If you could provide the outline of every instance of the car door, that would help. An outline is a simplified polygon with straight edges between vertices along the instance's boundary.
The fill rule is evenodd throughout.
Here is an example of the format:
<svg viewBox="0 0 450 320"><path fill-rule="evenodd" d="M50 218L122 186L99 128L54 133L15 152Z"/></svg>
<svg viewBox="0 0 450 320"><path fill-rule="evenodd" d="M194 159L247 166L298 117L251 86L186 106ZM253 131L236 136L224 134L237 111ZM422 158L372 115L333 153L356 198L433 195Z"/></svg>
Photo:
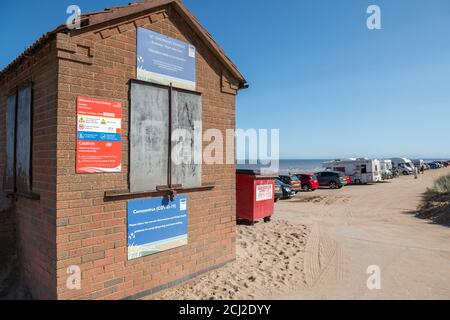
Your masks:
<svg viewBox="0 0 450 320"><path fill-rule="evenodd" d="M330 185L330 182L334 180L335 176L334 174L330 172L326 172L325 174L324 172L324 185Z"/></svg>
<svg viewBox="0 0 450 320"><path fill-rule="evenodd" d="M320 187L321 186L326 185L326 183L324 177L324 173L317 173L316 175L318 179Z"/></svg>

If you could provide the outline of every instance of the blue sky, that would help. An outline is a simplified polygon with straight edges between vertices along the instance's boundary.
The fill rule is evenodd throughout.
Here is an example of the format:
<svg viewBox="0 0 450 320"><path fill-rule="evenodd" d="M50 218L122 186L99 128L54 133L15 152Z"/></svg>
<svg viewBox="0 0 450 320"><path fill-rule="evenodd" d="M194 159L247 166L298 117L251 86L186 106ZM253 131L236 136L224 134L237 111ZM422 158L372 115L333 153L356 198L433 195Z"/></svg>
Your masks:
<svg viewBox="0 0 450 320"><path fill-rule="evenodd" d="M411 157L450 157L450 1L446 0L288 0L281 2L273 0L184 0L185 4L211 33L245 75L250 84L250 89L242 91L238 97L237 126L242 129L255 128L280 129L281 158L335 158L355 156L384 157L401 155ZM86 12L128 3L123 0L106 0L42 1L1 1L2 23L0 38L3 44L0 57L0 69L5 66L41 35L66 20L65 10L69 4L78 4ZM371 4L380 5L382 13L382 30L371 31L366 28L367 8Z"/></svg>

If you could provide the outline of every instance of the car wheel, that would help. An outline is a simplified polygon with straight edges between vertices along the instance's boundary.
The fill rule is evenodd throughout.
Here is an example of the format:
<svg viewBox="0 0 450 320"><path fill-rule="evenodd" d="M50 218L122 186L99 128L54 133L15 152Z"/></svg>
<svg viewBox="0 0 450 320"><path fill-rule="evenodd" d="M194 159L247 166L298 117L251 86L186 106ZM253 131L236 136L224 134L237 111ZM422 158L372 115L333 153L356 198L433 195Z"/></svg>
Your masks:
<svg viewBox="0 0 450 320"><path fill-rule="evenodd" d="M264 222L267 223L271 222L271 217L266 217L265 219L264 217Z"/></svg>
<svg viewBox="0 0 450 320"><path fill-rule="evenodd" d="M333 181L329 183L331 184L329 185L331 189L336 189L337 187L337 183Z"/></svg>
<svg viewBox="0 0 450 320"><path fill-rule="evenodd" d="M405 175L405 176L410 174L406 171L403 171L403 175Z"/></svg>
<svg viewBox="0 0 450 320"><path fill-rule="evenodd" d="M302 188L304 192L306 192L310 191L310 189L309 185L304 185Z"/></svg>

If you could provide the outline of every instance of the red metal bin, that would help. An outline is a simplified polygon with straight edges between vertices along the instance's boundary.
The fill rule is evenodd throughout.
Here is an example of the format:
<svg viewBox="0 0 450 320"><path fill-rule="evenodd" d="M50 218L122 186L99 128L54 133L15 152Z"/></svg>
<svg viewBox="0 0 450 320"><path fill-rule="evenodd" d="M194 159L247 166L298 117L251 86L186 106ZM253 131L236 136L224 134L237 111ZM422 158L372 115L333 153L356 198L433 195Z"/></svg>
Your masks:
<svg viewBox="0 0 450 320"><path fill-rule="evenodd" d="M237 194L237 206L236 208L238 221L246 221L252 223L260 219L264 219L265 222L269 222L274 212L275 175L262 175L259 171L249 170L237 170L236 184Z"/></svg>

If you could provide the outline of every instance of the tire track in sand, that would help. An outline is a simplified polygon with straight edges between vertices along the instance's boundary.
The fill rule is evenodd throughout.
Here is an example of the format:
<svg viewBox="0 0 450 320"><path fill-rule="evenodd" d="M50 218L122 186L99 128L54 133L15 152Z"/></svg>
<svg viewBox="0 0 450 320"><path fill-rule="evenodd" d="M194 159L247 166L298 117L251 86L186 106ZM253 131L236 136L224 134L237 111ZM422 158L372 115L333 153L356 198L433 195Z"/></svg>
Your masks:
<svg viewBox="0 0 450 320"><path fill-rule="evenodd" d="M312 229L306 245L304 263L305 281L308 287L313 287L317 285L320 280L326 280L327 283L340 281L345 278L346 265L343 250L339 243L329 237L322 226L315 224Z"/></svg>

